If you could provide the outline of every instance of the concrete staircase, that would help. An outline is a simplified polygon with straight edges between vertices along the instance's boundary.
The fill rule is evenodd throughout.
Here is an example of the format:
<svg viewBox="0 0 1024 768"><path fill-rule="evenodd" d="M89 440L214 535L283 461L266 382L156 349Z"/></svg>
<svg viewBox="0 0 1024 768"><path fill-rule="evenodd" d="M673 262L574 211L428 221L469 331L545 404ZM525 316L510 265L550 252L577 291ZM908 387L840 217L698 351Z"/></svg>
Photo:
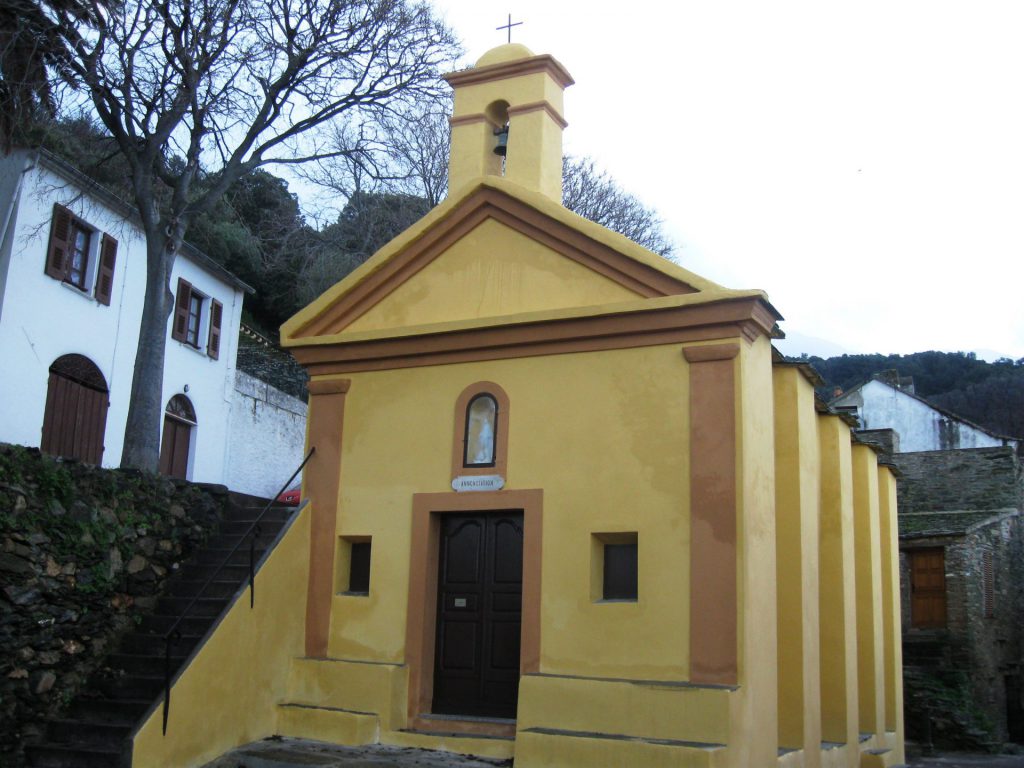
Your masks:
<svg viewBox="0 0 1024 768"><path fill-rule="evenodd" d="M162 701L164 687L165 653L164 636L248 530L266 504L266 500L231 493L228 509L216 533L170 579L152 614L144 616L134 631L124 636L115 652L109 655L81 693L71 703L61 718L48 721L44 737L39 743L26 746L27 765L40 768L119 768L130 764L130 739L145 715ZM249 546L245 543L220 572L178 626L180 637L171 650L171 679L216 623L237 592L249 584ZM255 547L257 563L296 509L292 507L274 506L263 517Z"/></svg>

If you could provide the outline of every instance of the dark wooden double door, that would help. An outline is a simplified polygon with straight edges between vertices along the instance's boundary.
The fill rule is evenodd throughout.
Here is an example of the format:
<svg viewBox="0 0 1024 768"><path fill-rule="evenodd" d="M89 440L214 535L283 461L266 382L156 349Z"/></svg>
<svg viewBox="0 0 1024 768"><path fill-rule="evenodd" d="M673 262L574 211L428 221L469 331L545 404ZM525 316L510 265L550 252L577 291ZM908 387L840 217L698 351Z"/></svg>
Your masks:
<svg viewBox="0 0 1024 768"><path fill-rule="evenodd" d="M432 712L443 714L514 718L516 714L520 669L523 551L523 515L520 510L491 513L445 514L441 516L436 644Z"/></svg>

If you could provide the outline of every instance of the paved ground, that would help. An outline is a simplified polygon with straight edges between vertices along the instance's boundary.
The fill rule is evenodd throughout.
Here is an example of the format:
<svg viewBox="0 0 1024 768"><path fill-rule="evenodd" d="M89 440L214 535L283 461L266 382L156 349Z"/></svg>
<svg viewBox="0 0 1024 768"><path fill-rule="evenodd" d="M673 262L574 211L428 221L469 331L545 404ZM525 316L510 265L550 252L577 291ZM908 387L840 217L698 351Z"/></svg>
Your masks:
<svg viewBox="0 0 1024 768"><path fill-rule="evenodd" d="M341 747L313 741L281 738L274 738L239 747L208 764L203 768L493 768L511 765L511 761L505 761L463 756L425 750L377 745L362 747ZM941 756L916 758L907 762L913 768L1024 768L1024 755L983 755L959 753L948 753Z"/></svg>
<svg viewBox="0 0 1024 768"><path fill-rule="evenodd" d="M360 747L343 747L312 741L282 738L274 738L242 746L207 764L204 768L491 768L511 765L511 761L462 756L443 752L379 745Z"/></svg>
<svg viewBox="0 0 1024 768"><path fill-rule="evenodd" d="M941 756L931 757L921 757L908 761L908 764L914 768L1024 768L1024 755L975 755L960 753L948 753Z"/></svg>

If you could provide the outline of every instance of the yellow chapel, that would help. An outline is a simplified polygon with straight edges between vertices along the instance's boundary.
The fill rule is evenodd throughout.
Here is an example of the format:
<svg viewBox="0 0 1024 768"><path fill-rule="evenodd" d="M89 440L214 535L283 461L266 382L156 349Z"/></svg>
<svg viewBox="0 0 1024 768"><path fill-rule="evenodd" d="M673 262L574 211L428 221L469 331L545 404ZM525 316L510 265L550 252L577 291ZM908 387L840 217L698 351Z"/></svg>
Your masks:
<svg viewBox="0 0 1024 768"><path fill-rule="evenodd" d="M305 472L302 507L256 575L256 602L238 601L174 684L166 735L157 711L134 738L137 765L199 765L238 744L276 734L347 744L387 743L514 759L516 768L807 766L811 768L894 766L904 762L895 477L870 446L857 441L847 423L815 400L813 370L783 360L771 347L780 316L762 291L719 287L561 206L563 92L574 81L558 60L510 43L490 51L472 68L447 76L454 91L449 198L283 326L282 342L310 374L307 446L316 450Z"/></svg>

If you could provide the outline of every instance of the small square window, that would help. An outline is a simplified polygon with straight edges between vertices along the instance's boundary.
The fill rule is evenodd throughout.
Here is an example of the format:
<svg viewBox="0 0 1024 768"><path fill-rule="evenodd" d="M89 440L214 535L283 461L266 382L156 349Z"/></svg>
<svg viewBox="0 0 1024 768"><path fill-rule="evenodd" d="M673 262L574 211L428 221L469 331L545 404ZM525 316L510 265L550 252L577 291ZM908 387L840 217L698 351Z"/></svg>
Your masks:
<svg viewBox="0 0 1024 768"><path fill-rule="evenodd" d="M356 594L369 594L371 550L371 542L366 542L352 542L351 547L350 572L349 579L349 592Z"/></svg>
<svg viewBox="0 0 1024 768"><path fill-rule="evenodd" d="M636 602L638 598L638 541L636 532L617 532L613 533L594 533L592 541L592 581L591 588L592 598L596 601L613 601Z"/></svg>
<svg viewBox="0 0 1024 768"><path fill-rule="evenodd" d="M369 595L371 556L371 538L364 536L340 537L338 552L338 593L346 595L364 596Z"/></svg>

